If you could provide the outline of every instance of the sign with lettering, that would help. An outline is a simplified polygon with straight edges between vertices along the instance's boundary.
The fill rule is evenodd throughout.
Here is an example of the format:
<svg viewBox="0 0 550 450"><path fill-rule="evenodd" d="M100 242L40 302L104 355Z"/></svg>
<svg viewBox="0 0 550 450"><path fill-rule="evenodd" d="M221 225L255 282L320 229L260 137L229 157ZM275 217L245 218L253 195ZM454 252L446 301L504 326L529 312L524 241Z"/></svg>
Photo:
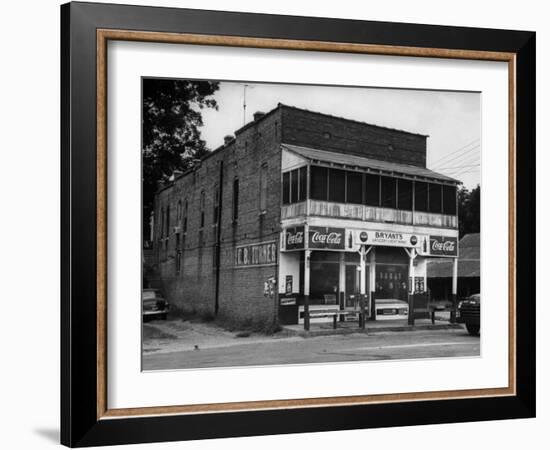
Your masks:
<svg viewBox="0 0 550 450"><path fill-rule="evenodd" d="M288 294L292 294L293 290L293 276L291 275L286 275L285 280L285 293Z"/></svg>
<svg viewBox="0 0 550 450"><path fill-rule="evenodd" d="M447 256L458 257L458 239L455 237L438 236L430 235L429 247L429 251L430 255L439 256Z"/></svg>
<svg viewBox="0 0 550 450"><path fill-rule="evenodd" d="M319 227L315 227L311 226L308 233L309 237L308 246L312 249L321 249L344 250L345 246L345 228Z"/></svg>
<svg viewBox="0 0 550 450"><path fill-rule="evenodd" d="M406 247L419 247L421 244L424 237L421 235L399 232L388 230L389 231L379 230L353 230L350 241L350 248L359 245L376 245L383 246Z"/></svg>
<svg viewBox="0 0 550 450"><path fill-rule="evenodd" d="M235 251L234 264L235 267L249 267L260 266L277 265L277 244L274 240L268 242L264 242L240 246L236 247Z"/></svg>
<svg viewBox="0 0 550 450"><path fill-rule="evenodd" d="M304 249L305 241L305 235L303 226L297 226L299 227L290 228L286 229L285 234L285 250L300 250Z"/></svg>

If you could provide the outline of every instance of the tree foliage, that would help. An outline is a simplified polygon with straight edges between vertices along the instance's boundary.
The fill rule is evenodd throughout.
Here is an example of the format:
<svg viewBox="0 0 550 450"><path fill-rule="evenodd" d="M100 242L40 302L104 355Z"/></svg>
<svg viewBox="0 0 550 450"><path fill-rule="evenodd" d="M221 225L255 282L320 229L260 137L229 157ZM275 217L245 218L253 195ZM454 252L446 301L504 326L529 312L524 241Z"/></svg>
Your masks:
<svg viewBox="0 0 550 450"><path fill-rule="evenodd" d="M217 108L216 100L212 96L219 88L219 83L210 81L154 79L144 78L142 88L142 150L143 224L144 238L149 234L149 216L153 209L154 195L159 183L168 180L176 170L184 171L192 166L194 162L208 152L205 142L201 138L200 128L203 124L201 110L205 108Z"/></svg>
<svg viewBox="0 0 550 450"><path fill-rule="evenodd" d="M458 209L459 231L459 237L462 238L465 234L474 233L480 233L480 186L478 185L470 191L463 186L458 192Z"/></svg>

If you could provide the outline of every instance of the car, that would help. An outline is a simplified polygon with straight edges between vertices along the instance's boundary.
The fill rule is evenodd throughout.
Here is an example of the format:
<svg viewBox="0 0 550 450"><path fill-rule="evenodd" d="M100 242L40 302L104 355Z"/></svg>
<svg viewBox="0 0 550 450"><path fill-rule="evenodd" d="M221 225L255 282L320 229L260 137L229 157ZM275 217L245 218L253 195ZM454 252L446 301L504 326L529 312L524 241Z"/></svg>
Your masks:
<svg viewBox="0 0 550 450"><path fill-rule="evenodd" d="M160 291L157 289L144 289L142 292L142 312L144 321L155 318L166 320L169 309L169 303L160 295Z"/></svg>
<svg viewBox="0 0 550 450"><path fill-rule="evenodd" d="M475 336L479 335L480 331L480 293L474 294L460 301L457 306L457 322L464 323L469 334Z"/></svg>
<svg viewBox="0 0 550 450"><path fill-rule="evenodd" d="M407 302L401 300L395 299L375 299L376 319L379 320L385 320L406 319L408 316L409 307Z"/></svg>

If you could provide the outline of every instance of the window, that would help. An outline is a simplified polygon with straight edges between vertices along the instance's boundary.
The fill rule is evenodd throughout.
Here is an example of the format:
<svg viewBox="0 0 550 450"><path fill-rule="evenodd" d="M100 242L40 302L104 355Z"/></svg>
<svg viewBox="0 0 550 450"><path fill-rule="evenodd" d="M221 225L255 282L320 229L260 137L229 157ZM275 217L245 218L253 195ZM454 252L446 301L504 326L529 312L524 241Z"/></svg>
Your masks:
<svg viewBox="0 0 550 450"><path fill-rule="evenodd" d="M290 172L290 203L297 203L298 201L299 177L298 170L294 170Z"/></svg>
<svg viewBox="0 0 550 450"><path fill-rule="evenodd" d="M166 215L165 226L166 224L165 236L168 238L170 234L170 206L168 206L166 210Z"/></svg>
<svg viewBox="0 0 550 450"><path fill-rule="evenodd" d="M345 202L345 171L341 170L333 169L329 169L329 201L343 203Z"/></svg>
<svg viewBox="0 0 550 450"><path fill-rule="evenodd" d="M177 224L179 225L181 221L182 208L182 204L180 199L177 204L176 219Z"/></svg>
<svg viewBox="0 0 550 450"><path fill-rule="evenodd" d="M204 227L205 219L205 214L204 210L205 206L205 192L203 191L201 191L200 196L200 203L199 207L200 211L200 228L202 228Z"/></svg>
<svg viewBox="0 0 550 450"><path fill-rule="evenodd" d="M260 171L260 202L259 207L261 213L267 210L267 186L268 188L267 179L267 164L262 164Z"/></svg>
<svg viewBox="0 0 550 450"><path fill-rule="evenodd" d="M442 186L438 184L432 183L428 183L429 201L429 212L434 213L442 213Z"/></svg>
<svg viewBox="0 0 550 450"><path fill-rule="evenodd" d="M396 179L390 177L382 176L381 179L381 206L388 208L396 208Z"/></svg>
<svg viewBox="0 0 550 450"><path fill-rule="evenodd" d="M283 175L282 197L282 203L285 205L290 203L290 172L284 172Z"/></svg>
<svg viewBox="0 0 550 450"><path fill-rule="evenodd" d="M311 178L310 183L310 195L311 199L316 200L327 200L328 196L328 169L326 168L315 166L311 166L311 170L310 175Z"/></svg>
<svg viewBox="0 0 550 450"><path fill-rule="evenodd" d="M456 215L457 211L456 210L456 186L443 185L443 214Z"/></svg>
<svg viewBox="0 0 550 450"><path fill-rule="evenodd" d="M159 235L161 239L162 238L164 237L164 223L165 217L164 212L164 208L161 208L159 224L160 226L160 231Z"/></svg>
<svg viewBox="0 0 550 450"><path fill-rule="evenodd" d="M415 211L428 212L428 183L415 181L414 186L415 210Z"/></svg>
<svg viewBox="0 0 550 450"><path fill-rule="evenodd" d="M351 203L362 204L363 202L362 198L363 190L363 177L361 173L355 172L347 172L346 177L346 202Z"/></svg>
<svg viewBox="0 0 550 450"><path fill-rule="evenodd" d="M213 214L213 224L217 224L219 220L219 206L220 202L219 198L220 196L219 187L216 186L214 190Z"/></svg>
<svg viewBox="0 0 550 450"><path fill-rule="evenodd" d="M304 201L306 200L307 194L307 168L308 167L304 166L299 169L298 168L299 174L299 189L298 200L299 202Z"/></svg>
<svg viewBox="0 0 550 450"><path fill-rule="evenodd" d="M398 182L397 191L398 199L398 203L397 208L404 210L412 210L412 181L402 179L398 179L397 184Z"/></svg>
<svg viewBox="0 0 550 450"><path fill-rule="evenodd" d="M233 222L236 222L238 218L239 193L239 181L236 177L233 182L233 200L232 204L233 210Z"/></svg>
<svg viewBox="0 0 550 450"><path fill-rule="evenodd" d="M366 205L373 206L380 206L380 178L378 175L366 174L365 177L365 201Z"/></svg>
<svg viewBox="0 0 550 450"><path fill-rule="evenodd" d="M183 234L187 232L187 225L188 207L188 202L186 198L184 205L183 214L183 222L182 226L183 230Z"/></svg>

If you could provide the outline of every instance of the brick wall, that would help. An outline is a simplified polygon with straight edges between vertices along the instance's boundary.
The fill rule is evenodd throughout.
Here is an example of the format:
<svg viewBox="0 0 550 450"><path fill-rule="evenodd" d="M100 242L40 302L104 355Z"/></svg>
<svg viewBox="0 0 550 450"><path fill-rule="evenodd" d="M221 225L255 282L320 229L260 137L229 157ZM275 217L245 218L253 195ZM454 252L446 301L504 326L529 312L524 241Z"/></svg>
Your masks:
<svg viewBox="0 0 550 450"><path fill-rule="evenodd" d="M270 322L275 314L274 302L268 297L264 297L264 282L270 277L277 275L277 265L234 269L234 252L237 245L267 241L278 240L280 229L280 148L281 118L278 110L263 119L238 131L235 140L207 157L195 171L182 175L156 195L154 251L163 292L175 308L192 313L213 315L215 311L216 268L214 264L216 237L216 227L214 221L214 202L215 188L220 186L220 168L223 164L223 180L221 192L221 215L219 316L239 322ZM177 219L178 201L184 206L186 199L188 203L187 232L180 231L181 265L180 272L176 272L177 234L173 230L174 226L183 226L183 216ZM260 174L262 165L267 165L267 208L263 214L260 210L259 198L260 186ZM239 181L239 194L238 219L233 223L233 183L236 177ZM170 204L170 234L161 238L162 212L166 210ZM204 191L205 203L204 227L200 229L200 193ZM202 229L202 243L199 237Z"/></svg>
<svg viewBox="0 0 550 450"><path fill-rule="evenodd" d="M318 113L281 105L283 125L283 142L285 143L362 156L380 160L426 167L426 136L371 125Z"/></svg>

